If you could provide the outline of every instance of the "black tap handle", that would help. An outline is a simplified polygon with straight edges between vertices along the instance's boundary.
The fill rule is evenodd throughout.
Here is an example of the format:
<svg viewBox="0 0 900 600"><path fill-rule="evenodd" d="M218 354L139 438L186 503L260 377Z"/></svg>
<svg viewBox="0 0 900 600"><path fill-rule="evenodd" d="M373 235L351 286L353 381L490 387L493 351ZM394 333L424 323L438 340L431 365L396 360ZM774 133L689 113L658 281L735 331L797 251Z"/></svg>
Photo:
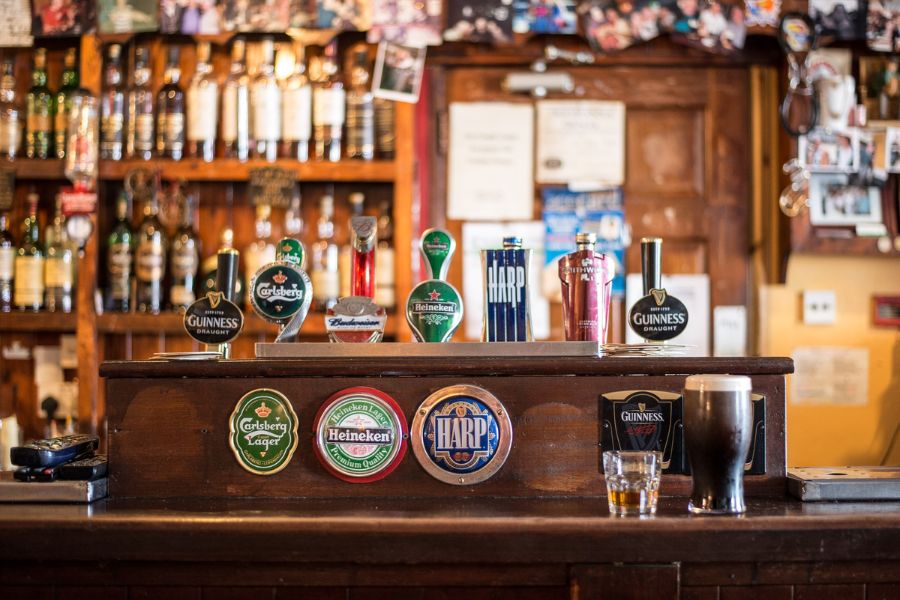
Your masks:
<svg viewBox="0 0 900 600"><path fill-rule="evenodd" d="M659 289L662 287L661 280L661 261L662 239L657 237L650 237L641 239L641 254L643 285L643 296L649 295L651 289Z"/></svg>
<svg viewBox="0 0 900 600"><path fill-rule="evenodd" d="M239 255L238 251L232 248L223 248L218 252L217 259L216 288L223 293L225 299L233 302L234 298L238 275Z"/></svg>

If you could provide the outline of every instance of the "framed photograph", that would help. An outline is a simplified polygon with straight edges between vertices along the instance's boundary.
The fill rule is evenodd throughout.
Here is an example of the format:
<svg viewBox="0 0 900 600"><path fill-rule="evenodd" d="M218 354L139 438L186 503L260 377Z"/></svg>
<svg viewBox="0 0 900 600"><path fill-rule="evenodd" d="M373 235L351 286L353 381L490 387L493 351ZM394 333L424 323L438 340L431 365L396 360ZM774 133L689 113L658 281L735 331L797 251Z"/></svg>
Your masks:
<svg viewBox="0 0 900 600"><path fill-rule="evenodd" d="M777 27L779 23L781 12L781 0L745 0L746 10L746 26L773 27Z"/></svg>
<svg viewBox="0 0 900 600"><path fill-rule="evenodd" d="M881 188L873 186L850 184L847 174L833 174L829 175L812 175L809 184L810 223L815 226L854 226L858 224L882 222Z"/></svg>
<svg viewBox="0 0 900 600"><path fill-rule="evenodd" d="M283 32L289 28L291 20L290 18L291 4L290 0L224 0L222 23L223 31L266 32Z"/></svg>
<svg viewBox="0 0 900 600"><path fill-rule="evenodd" d="M886 133L885 149L886 171L893 173L900 173L900 128L887 128Z"/></svg>
<svg viewBox="0 0 900 600"><path fill-rule="evenodd" d="M514 32L524 34L575 34L577 30L577 14L574 0L513 0L513 6L514 14L512 26Z"/></svg>
<svg viewBox="0 0 900 600"><path fill-rule="evenodd" d="M831 37L841 40L850 40L863 39L865 32L865 27L859 5L859 0L809 0L809 14L816 24L819 37Z"/></svg>
<svg viewBox="0 0 900 600"><path fill-rule="evenodd" d="M425 63L426 48L409 46L385 41L379 44L374 68L373 87L373 93L375 97L398 101L416 103L418 99Z"/></svg>
<svg viewBox="0 0 900 600"><path fill-rule="evenodd" d="M199 34L219 34L223 29L223 15L225 8L221 0L159 0L159 23L160 31L164 33L180 33L188 35Z"/></svg>
<svg viewBox="0 0 900 600"><path fill-rule="evenodd" d="M92 16L92 5L89 0L32 0L32 20L31 27L33 35L37 37L59 37L80 35L88 31Z"/></svg>
<svg viewBox="0 0 900 600"><path fill-rule="evenodd" d="M102 33L128 33L154 31L158 30L158 5L157 0L98 0L98 30Z"/></svg>
<svg viewBox="0 0 900 600"><path fill-rule="evenodd" d="M860 130L858 137L858 146L857 169L859 182L867 184L882 183L886 181L888 176L887 171L886 131Z"/></svg>
<svg viewBox="0 0 900 600"><path fill-rule="evenodd" d="M415 47L422 47L428 45L439 45L442 41L442 0L359 0L372 2L371 26L367 35L367 42L372 43L388 41Z"/></svg>
<svg viewBox="0 0 900 600"><path fill-rule="evenodd" d="M716 0L678 0L676 15L673 26L673 39L708 51L727 53L743 49L747 34L746 29L745 10L743 4Z"/></svg>
<svg viewBox="0 0 900 600"><path fill-rule="evenodd" d="M798 141L798 156L800 163L812 172L827 172L848 173L857 170L858 148L858 136L855 130L844 132L837 132L822 130L815 130L805 136L801 136Z"/></svg>
<svg viewBox="0 0 900 600"><path fill-rule="evenodd" d="M367 0L316 0L316 28L330 28L342 31L367 31L371 25L371 3Z"/></svg>
<svg viewBox="0 0 900 600"><path fill-rule="evenodd" d="M479 43L505 43L512 40L512 0L448 0L447 9L447 22L449 26L444 32L443 36L445 41L467 41Z"/></svg>

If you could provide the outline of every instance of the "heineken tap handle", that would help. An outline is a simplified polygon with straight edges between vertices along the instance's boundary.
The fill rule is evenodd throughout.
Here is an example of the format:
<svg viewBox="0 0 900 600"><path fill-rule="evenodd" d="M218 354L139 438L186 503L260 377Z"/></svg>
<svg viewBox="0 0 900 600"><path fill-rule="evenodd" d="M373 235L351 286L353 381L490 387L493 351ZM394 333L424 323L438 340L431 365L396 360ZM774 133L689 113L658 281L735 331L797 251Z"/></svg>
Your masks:
<svg viewBox="0 0 900 600"><path fill-rule="evenodd" d="M643 295L646 296L650 294L650 289L662 289L661 276L661 261L662 239L658 237L641 238L641 258L643 282Z"/></svg>
<svg viewBox="0 0 900 600"><path fill-rule="evenodd" d="M234 298L238 275L239 252L233 248L223 248L218 251L217 258L216 289L223 293L225 299L233 302Z"/></svg>
<svg viewBox="0 0 900 600"><path fill-rule="evenodd" d="M456 242L449 232L443 229L433 228L425 231L421 238L420 249L424 259L427 271L428 279L445 280L450 266L451 258L456 248Z"/></svg>

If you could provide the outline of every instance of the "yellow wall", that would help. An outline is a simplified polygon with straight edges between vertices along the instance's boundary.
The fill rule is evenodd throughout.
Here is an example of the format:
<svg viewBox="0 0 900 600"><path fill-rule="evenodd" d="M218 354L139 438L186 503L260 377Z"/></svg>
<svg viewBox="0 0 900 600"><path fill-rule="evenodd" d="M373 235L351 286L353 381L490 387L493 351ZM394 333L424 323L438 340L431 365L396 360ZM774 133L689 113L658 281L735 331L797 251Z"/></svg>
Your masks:
<svg viewBox="0 0 900 600"><path fill-rule="evenodd" d="M876 465L880 463L900 420L900 332L895 328L875 328L872 324L872 295L877 294L900 295L900 261L884 258L794 256L790 259L786 285L765 286L760 293L760 355L790 356L796 346L834 346L865 347L869 349L869 400L865 406L828 406L792 405L788 383L787 424L788 466ZM814 326L802 324L802 291L808 289L835 290L837 299L837 318L834 325ZM899 438L892 454L898 458Z"/></svg>

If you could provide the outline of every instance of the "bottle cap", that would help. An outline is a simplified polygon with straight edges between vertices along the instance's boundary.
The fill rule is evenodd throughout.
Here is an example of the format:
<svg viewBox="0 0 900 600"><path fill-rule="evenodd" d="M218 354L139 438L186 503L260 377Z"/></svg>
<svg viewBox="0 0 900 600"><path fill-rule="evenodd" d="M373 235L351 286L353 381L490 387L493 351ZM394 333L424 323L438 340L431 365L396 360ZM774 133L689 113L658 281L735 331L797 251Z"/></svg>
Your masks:
<svg viewBox="0 0 900 600"><path fill-rule="evenodd" d="M596 244L596 234L592 232L580 232L576 234L576 244L582 245L583 244Z"/></svg>
<svg viewBox="0 0 900 600"><path fill-rule="evenodd" d="M503 248L521 248L523 244L522 238L518 236L509 236L503 238Z"/></svg>

